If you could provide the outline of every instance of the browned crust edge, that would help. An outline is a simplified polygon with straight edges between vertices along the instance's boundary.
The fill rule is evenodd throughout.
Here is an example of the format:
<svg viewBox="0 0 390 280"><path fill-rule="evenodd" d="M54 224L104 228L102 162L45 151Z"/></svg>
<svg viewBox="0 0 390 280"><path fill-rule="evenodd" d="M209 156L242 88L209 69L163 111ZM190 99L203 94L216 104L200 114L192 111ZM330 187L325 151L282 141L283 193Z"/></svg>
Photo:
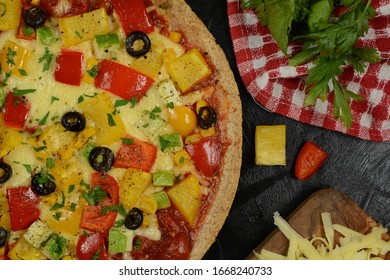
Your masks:
<svg viewBox="0 0 390 280"><path fill-rule="evenodd" d="M223 131L224 142L229 144L222 160L221 168L219 172L220 182L217 192L215 194L214 201L198 232L197 237L190 255L190 259L201 259L214 242L228 215L237 189L240 173L242 158L242 115L241 102L237 85L224 52L216 42L213 36L184 0L154 0L157 5L161 4L167 9L173 30L179 30L183 32L190 43L195 45L208 54L210 60L216 68L218 84L221 90L217 90L216 93L220 106L217 111L224 116L220 121L219 126Z"/></svg>

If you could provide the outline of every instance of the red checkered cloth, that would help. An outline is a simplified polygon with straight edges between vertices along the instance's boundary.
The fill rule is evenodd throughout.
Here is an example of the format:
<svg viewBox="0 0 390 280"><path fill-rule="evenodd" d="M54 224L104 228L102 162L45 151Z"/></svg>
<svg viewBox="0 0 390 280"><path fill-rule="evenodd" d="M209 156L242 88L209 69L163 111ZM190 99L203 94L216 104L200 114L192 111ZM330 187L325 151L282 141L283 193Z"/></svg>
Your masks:
<svg viewBox="0 0 390 280"><path fill-rule="evenodd" d="M379 52L382 59L379 63L368 65L364 74L359 74L350 67L346 67L343 74L339 80L350 91L358 93L364 97L365 101L355 101L351 104L353 119L351 127L347 130L341 122L333 118L333 94L331 93L327 101L323 102L319 100L313 106L304 107L305 89L305 75L310 64L294 67L288 65L288 59L280 50L267 29L262 27L255 13L249 10L241 10L240 5L240 0L228 0L228 10L230 30L239 71L245 85L255 100L270 111L289 117L299 121L337 131L371 141L390 141L390 4L390 0L373 0L373 5L377 12L376 18L370 21L370 29L360 43L361 45L375 47ZM287 53L293 52L294 47L290 46Z"/></svg>

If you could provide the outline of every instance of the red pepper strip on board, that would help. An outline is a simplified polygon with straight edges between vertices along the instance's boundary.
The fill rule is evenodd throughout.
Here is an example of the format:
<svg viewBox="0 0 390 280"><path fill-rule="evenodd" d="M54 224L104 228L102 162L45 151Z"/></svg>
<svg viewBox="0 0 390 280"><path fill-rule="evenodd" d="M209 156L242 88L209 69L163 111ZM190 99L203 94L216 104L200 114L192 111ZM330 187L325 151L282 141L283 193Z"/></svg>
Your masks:
<svg viewBox="0 0 390 280"><path fill-rule="evenodd" d="M78 51L62 50L58 57L56 67L54 72L55 80L58 82L74 86L79 86L81 81L82 73L83 53Z"/></svg>
<svg viewBox="0 0 390 280"><path fill-rule="evenodd" d="M39 202L40 200L38 195L34 193L32 189L28 187L15 187L7 189L7 199L9 207L10 213L10 219L11 227L12 231L24 230L28 228L34 221L38 219L40 215Z"/></svg>
<svg viewBox="0 0 390 280"><path fill-rule="evenodd" d="M24 100L22 96L14 96L14 92L10 92L7 96L6 100L4 118L4 124L5 126L21 130L23 129L28 115L30 110L30 105Z"/></svg>
<svg viewBox="0 0 390 280"><path fill-rule="evenodd" d="M111 0L112 4L114 8L114 10L118 17L121 25L124 31L127 36L131 33L135 31L141 31L147 34L151 33L154 29L152 22L147 13L145 4L143 0Z"/></svg>
<svg viewBox="0 0 390 280"><path fill-rule="evenodd" d="M311 141L307 141L298 154L297 159L295 165L295 175L298 179L303 180L309 179L312 175L313 176L322 165L329 155L321 148L317 145Z"/></svg>
<svg viewBox="0 0 390 280"><path fill-rule="evenodd" d="M108 91L124 99L129 100L133 98L141 97L145 95L148 90L154 82L153 79L134 70L126 66L116 62L109 60L103 59L99 64L97 74L95 78L95 86Z"/></svg>

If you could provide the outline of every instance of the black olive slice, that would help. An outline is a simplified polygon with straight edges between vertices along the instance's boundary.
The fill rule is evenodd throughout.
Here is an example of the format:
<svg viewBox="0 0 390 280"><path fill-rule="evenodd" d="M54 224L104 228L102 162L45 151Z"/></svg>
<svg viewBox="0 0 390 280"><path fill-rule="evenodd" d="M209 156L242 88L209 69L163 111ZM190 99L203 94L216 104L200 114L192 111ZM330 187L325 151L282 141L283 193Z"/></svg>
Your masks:
<svg viewBox="0 0 390 280"><path fill-rule="evenodd" d="M11 166L3 162L0 162L0 184L5 183L12 175L12 170Z"/></svg>
<svg viewBox="0 0 390 280"><path fill-rule="evenodd" d="M80 132L84 130L86 125L86 120L84 116L80 113L75 111L71 111L73 112L68 112L64 114L61 120L61 123L64 128L69 131L76 132Z"/></svg>
<svg viewBox="0 0 390 280"><path fill-rule="evenodd" d="M7 241L8 235L8 233L6 229L0 226L0 248L4 247Z"/></svg>
<svg viewBox="0 0 390 280"><path fill-rule="evenodd" d="M45 172L41 172L36 174L35 174L32 179L31 184L32 190L37 194L41 196L46 196L54 192L56 188L56 184L53 177Z"/></svg>
<svg viewBox="0 0 390 280"><path fill-rule="evenodd" d="M151 47L151 43L149 37L144 32L138 31L134 31L126 38L125 43L126 50L130 56L137 58L147 54ZM134 44L138 41L142 41L143 44L141 49L136 48Z"/></svg>
<svg viewBox="0 0 390 280"><path fill-rule="evenodd" d="M96 147L91 150L91 151L88 158L89 162L92 167L92 168L101 173L105 173L109 171L111 168L114 162L114 154L109 148L105 147Z"/></svg>
<svg viewBox="0 0 390 280"><path fill-rule="evenodd" d="M134 207L128 212L125 218L125 222L124 223L125 227L131 230L134 230L141 226L141 225L143 221L143 215L142 211L138 208Z"/></svg>
<svg viewBox="0 0 390 280"><path fill-rule="evenodd" d="M35 7L31 7L25 10L23 14L23 19L26 24L27 25L33 28L37 28L43 26L46 20L46 12L37 6L33 6Z"/></svg>
<svg viewBox="0 0 390 280"><path fill-rule="evenodd" d="M198 122L199 126L203 129L208 129L214 126L217 120L216 112L215 111L212 107L206 106L199 108L198 117Z"/></svg>

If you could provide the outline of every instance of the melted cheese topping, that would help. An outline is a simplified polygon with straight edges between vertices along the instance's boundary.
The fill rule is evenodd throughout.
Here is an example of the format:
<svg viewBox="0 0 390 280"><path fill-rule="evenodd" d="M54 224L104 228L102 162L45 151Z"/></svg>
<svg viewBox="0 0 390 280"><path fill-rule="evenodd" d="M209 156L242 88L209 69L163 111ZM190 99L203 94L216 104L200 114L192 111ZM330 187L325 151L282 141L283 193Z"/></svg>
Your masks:
<svg viewBox="0 0 390 280"><path fill-rule="evenodd" d="M64 114L70 111L83 112L81 104L103 92L92 84L82 80L80 86L73 86L57 82L53 74L56 66L56 59L63 48L56 20L51 20L45 23L54 29L57 40L48 46L37 40L23 40L16 38L15 30L3 31L0 36L0 47L10 42L16 44L29 52L29 58L23 74L6 77L7 73L2 72L0 78L4 81L2 89L5 94L16 90L33 90L24 96L31 107L25 125L28 129L38 129L35 134L22 133L22 141L8 152L3 161L11 166L13 171L12 177L2 185L2 193L7 189L31 185L31 176L47 169L51 159L59 162L56 173L52 175L56 178L57 188L56 194L41 199L41 219L49 224L50 230L57 231L69 241L69 254L74 256L79 231L67 220L82 213L75 208L83 204L81 191L84 186L90 184L90 175L94 171L83 154L84 147L74 147L74 142L78 136L65 130L58 124ZM199 91L184 98L181 97L165 67L165 59L173 59L185 54L183 46L162 35L157 30L149 35L153 53L162 57L162 66L157 73L153 74L154 83L143 98L137 103L116 106L111 114L118 116L123 123L126 134L159 147L159 135L175 132L168 122L168 103L179 105L193 104L202 98L203 94ZM82 73L86 73L88 60L112 59L126 66L136 68L135 59L128 55L123 45L100 49L94 39L66 49L83 52ZM158 148L157 157L151 172L159 170L171 171L178 177L196 169L190 160L187 165L176 165L172 153L162 151ZM151 213L148 217L148 224L136 230L135 235L142 235L152 240L159 240L161 236L156 215ZM118 182L124 177L125 169L113 168L107 173ZM62 14L66 12L68 1L64 0L55 9L55 13ZM115 153L120 149L121 141L107 145ZM163 188L154 187L151 182L144 194L150 194ZM34 240L39 237L32 227L26 240ZM108 95L113 104L120 104L122 100L113 94ZM122 43L125 39L125 35L120 29L115 29ZM52 208L55 203L63 205L64 209L59 209L54 213ZM87 128L96 128L97 124L92 121L87 124ZM46 59L48 54L52 55L50 63ZM201 186L203 193L207 193L207 188ZM2 48L3 56L9 50ZM124 219L118 213L117 220ZM161 110L153 113L157 107Z"/></svg>

